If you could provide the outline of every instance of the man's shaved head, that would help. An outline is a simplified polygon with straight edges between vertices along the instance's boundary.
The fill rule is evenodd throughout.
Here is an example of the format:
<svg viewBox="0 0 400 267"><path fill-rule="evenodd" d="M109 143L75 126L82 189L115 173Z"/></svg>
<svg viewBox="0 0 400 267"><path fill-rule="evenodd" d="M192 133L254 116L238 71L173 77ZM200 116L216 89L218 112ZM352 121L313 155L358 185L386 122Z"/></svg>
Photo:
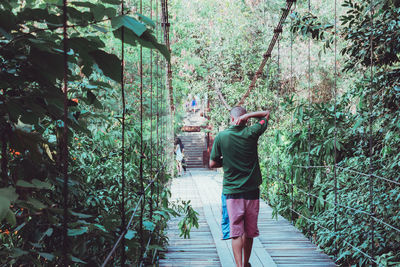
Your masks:
<svg viewBox="0 0 400 267"><path fill-rule="evenodd" d="M240 106L236 106L231 109L230 114L235 120L239 118L241 116L247 113L246 109Z"/></svg>

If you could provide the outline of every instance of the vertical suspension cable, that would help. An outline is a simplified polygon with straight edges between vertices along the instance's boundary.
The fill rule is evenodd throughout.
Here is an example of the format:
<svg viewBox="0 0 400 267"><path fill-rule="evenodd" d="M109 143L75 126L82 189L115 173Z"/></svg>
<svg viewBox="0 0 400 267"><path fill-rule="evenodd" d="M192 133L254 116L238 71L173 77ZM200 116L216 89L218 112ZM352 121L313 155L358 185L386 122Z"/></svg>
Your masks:
<svg viewBox="0 0 400 267"><path fill-rule="evenodd" d="M293 18L291 18L290 39L291 39L290 44L290 89L292 90L294 89L293 78L293 29L292 31L293 23ZM294 176L293 169L294 169L292 166L291 171L291 207L292 209L291 214L291 218L292 224L294 221L294 214L293 210L295 210L294 203ZM293 115L292 113L291 124L291 130L293 134ZM292 165L294 165L294 160L292 157Z"/></svg>
<svg viewBox="0 0 400 267"><path fill-rule="evenodd" d="M153 49L150 49L150 175L151 179L150 198L150 220L152 219L153 211L153 191L154 193L153 170ZM152 19L152 6L153 2L154 1L150 0L150 19Z"/></svg>
<svg viewBox="0 0 400 267"><path fill-rule="evenodd" d="M162 151L161 152L162 162L164 166L165 154L165 109L166 107L164 91L164 85L165 85L163 81L164 73L164 60L161 56L160 61L160 80L161 100L161 127L162 125L161 132L161 140L160 138L161 143L161 147ZM159 37L161 41L163 38L163 31L164 29L162 25L163 25L163 20L162 16L163 11L162 10L163 0L160 0L159 7L161 8L159 16L160 16L160 35ZM162 180L162 184L164 181L165 175L163 175Z"/></svg>
<svg viewBox="0 0 400 267"><path fill-rule="evenodd" d="M335 0L334 3L335 7L334 8L334 17L335 15L334 22L334 61L335 59L334 66L334 167L333 165L334 173L334 189L335 199L334 204L335 202L334 211L334 230L336 236L337 234L337 211L338 213L337 204L338 199L337 176L337 171L336 167L337 163L337 119L336 115L337 111L337 80L338 76L337 69L337 0ZM334 245L335 247L335 257L337 257L337 243L336 241Z"/></svg>
<svg viewBox="0 0 400 267"><path fill-rule="evenodd" d="M143 224L143 220L145 204L145 194L144 190L143 169L143 159L144 155L143 146L143 49L140 45L140 61L139 65L140 85L140 140L140 169L139 173L140 179L140 193L144 197L141 203L140 218L139 226L140 236L140 243L141 247L140 252L140 260L141 262L144 251L144 245ZM140 0L140 14L143 14L142 0Z"/></svg>
<svg viewBox="0 0 400 267"><path fill-rule="evenodd" d="M311 149L311 40L312 36L309 32L308 45L308 114L309 112L308 121L308 143L307 160L308 166L307 171L308 187L308 191L311 192L311 176L310 172L311 168L310 169L311 163L311 157L310 153ZM308 197L307 206L310 212L311 208L311 197ZM311 4L310 0L308 0L308 10L310 14L311 12ZM310 227L310 232L311 230L311 225Z"/></svg>
<svg viewBox="0 0 400 267"><path fill-rule="evenodd" d="M157 169L159 173L160 169L159 171L160 166L159 164L160 158L160 154L159 133L159 112L160 114L159 105L159 53L156 53L156 111L157 109L156 116L156 138L157 146L156 150L157 160ZM158 0L156 0L156 30L155 28L157 40L158 38L159 27L158 8ZM158 208L159 203L160 187L159 179L159 175L158 174L156 178L157 180L157 200L156 204Z"/></svg>
<svg viewBox="0 0 400 267"><path fill-rule="evenodd" d="M373 192L374 194L373 186L374 186L372 177L373 169L373 135L372 131L373 123L373 116L372 112L373 108L373 98L372 93L373 95L374 79L374 73L373 64L374 66L373 57L374 48L373 43L374 19L374 4L373 0L370 0L370 10L371 21L370 44L371 48L370 55L370 81L369 104L369 178L370 210L370 223L371 227L370 231L371 239L371 256L373 261L375 257L374 231L375 230L374 221L373 217L375 216L374 199Z"/></svg>
<svg viewBox="0 0 400 267"><path fill-rule="evenodd" d="M160 69L160 78L159 76L160 82L161 103L161 137L160 141L161 153L161 161L164 166L165 155L164 157L165 147L165 134L164 136L165 128L165 116L164 111L165 107L164 94L164 84L162 78L163 76L164 78L163 69L164 71L163 65L164 67L163 57L159 62L161 66ZM162 9L163 1L165 0L160 0L161 11L159 17L160 15L160 35L159 37L161 41L163 34L162 32L164 28L162 27L163 23L162 14L163 13ZM164 179L164 175L163 173L162 180L162 184Z"/></svg>
<svg viewBox="0 0 400 267"><path fill-rule="evenodd" d="M69 180L68 175L68 118L68 78L67 74L68 68L68 44L67 37L68 39L67 30L67 0L63 0L63 58L64 62L63 69L64 67L63 80L64 106L63 123L64 124L62 144L62 153L63 175L63 221L62 225L63 247L63 265L68 267L68 247L69 249L68 240L68 180Z"/></svg>
<svg viewBox="0 0 400 267"><path fill-rule="evenodd" d="M125 230L126 226L125 217L125 114L126 110L125 101L124 74L125 76L124 69L125 62L124 59L124 27L121 27L121 81L120 79L121 85L122 111L122 117L121 121L122 127L122 135L121 140L122 138L121 159L121 170L122 174L121 189L122 193L121 206L121 235ZM121 266L125 266L126 259L125 246L125 237L121 241ZM124 0L121 0L121 15L125 14L124 13Z"/></svg>
<svg viewBox="0 0 400 267"><path fill-rule="evenodd" d="M276 109L278 112L277 114L279 114L279 96L281 84L280 69L280 37L278 37L278 48L277 65L278 79L277 98L277 105ZM278 138L276 138L277 142L277 176L278 182L280 179L280 160L279 141L279 119L280 121L279 115L277 115L277 136Z"/></svg>

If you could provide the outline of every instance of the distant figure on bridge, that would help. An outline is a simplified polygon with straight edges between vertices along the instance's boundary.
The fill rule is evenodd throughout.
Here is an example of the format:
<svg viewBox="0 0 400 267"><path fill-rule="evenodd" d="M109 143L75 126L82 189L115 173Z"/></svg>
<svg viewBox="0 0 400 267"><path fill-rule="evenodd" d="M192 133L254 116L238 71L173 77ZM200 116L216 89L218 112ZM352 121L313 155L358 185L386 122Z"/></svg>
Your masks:
<svg viewBox="0 0 400 267"><path fill-rule="evenodd" d="M193 111L194 114L196 110L196 108L197 102L195 97L193 97L191 103L191 107Z"/></svg>
<svg viewBox="0 0 400 267"><path fill-rule="evenodd" d="M253 243L253 238L258 236L259 232L257 224L259 209L259 186L262 182L257 150L257 145L259 137L266 131L269 118L269 111L262 111L249 113L242 107L235 107L230 111L231 119L231 126L217 135L215 139L210 157L210 168L216 168L223 167L224 174L223 185L223 194L225 194L230 226L230 236L232 239L232 247L236 264L239 267L248 267ZM249 127L245 125L250 118L257 118L260 120L255 124Z"/></svg>
<svg viewBox="0 0 400 267"><path fill-rule="evenodd" d="M184 146L180 138L176 138L174 145L175 145L174 151L176 159L178 172L178 176L181 176L182 174L182 162L184 155Z"/></svg>

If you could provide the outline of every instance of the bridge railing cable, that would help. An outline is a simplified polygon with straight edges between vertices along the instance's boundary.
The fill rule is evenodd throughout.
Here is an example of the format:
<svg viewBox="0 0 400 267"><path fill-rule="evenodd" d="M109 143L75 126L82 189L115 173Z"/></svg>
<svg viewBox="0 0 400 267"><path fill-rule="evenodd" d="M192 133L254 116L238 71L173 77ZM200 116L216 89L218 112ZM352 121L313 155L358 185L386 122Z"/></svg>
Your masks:
<svg viewBox="0 0 400 267"><path fill-rule="evenodd" d="M281 182L285 184L286 185L291 186L296 188L296 190L306 195L319 200L327 204L334 205L353 211L356 213L360 213L369 216L374 220L400 233L400 228L391 224L387 223L381 219L377 218L374 213L370 213L370 212L345 205L335 202L329 201L320 196L310 193L302 189L294 184L289 183L284 180L280 178L279 179L275 179L274 177L269 176L269 179L279 182Z"/></svg>
<svg viewBox="0 0 400 267"><path fill-rule="evenodd" d="M123 230L122 231L119 237L113 246L111 250L104 261L101 266L105 267L113 255L123 239L131 226L133 222L134 217L135 217L138 210L144 200L144 196L146 191L150 188L155 181L158 180L158 176L163 172L165 168L166 162L164 162L160 169L159 169L155 175L155 179L150 181L145 188L143 192L139 192L138 195L140 195L139 199L138 199L135 207L133 210L129 220L127 224ZM142 217L140 219L142 222Z"/></svg>
<svg viewBox="0 0 400 267"><path fill-rule="evenodd" d="M267 62L271 58L272 52L277 42L279 37L282 33L284 24L289 13L293 5L298 0L286 0L286 7L284 8L278 24L274 30L274 34L268 46L266 53L263 54L263 59L260 65L254 75L247 91L235 106L243 105L246 99L250 94L255 87L258 79L262 74ZM218 96L226 109L230 110L231 108L225 99L219 88L214 88Z"/></svg>
<svg viewBox="0 0 400 267"><path fill-rule="evenodd" d="M363 176L368 177L372 176L373 177L393 184L400 185L400 182L395 180L384 177L379 175L373 174L369 174L354 170L350 167L344 167L336 165L336 169L337 168L341 169L343 171L352 173ZM299 168L310 169L317 168L328 169L332 169L335 165L320 165L315 166L299 165L292 165L292 167Z"/></svg>

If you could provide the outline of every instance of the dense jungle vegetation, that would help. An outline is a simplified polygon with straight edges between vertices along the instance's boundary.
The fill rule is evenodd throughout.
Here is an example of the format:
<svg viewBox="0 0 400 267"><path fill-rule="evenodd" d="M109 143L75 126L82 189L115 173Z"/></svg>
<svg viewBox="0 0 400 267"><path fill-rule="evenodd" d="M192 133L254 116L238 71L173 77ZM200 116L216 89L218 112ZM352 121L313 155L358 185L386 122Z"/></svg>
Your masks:
<svg viewBox="0 0 400 267"><path fill-rule="evenodd" d="M369 254L381 266L400 266L400 190L399 186L400 160L400 115L399 111L400 85L399 53L400 1L382 0L371 1L349 0L337 1L337 30L335 34L335 1L312 0L308 11L308 1L298 1L285 23L282 36L256 87L246 101L245 107L249 110L269 109L273 112L269 130L258 146L264 180L263 195L275 211L289 219L327 253L336 258L338 264L359 266L370 265ZM286 1L264 1L254 0L232 1L174 1L172 3L171 13L174 22L172 42L174 74L174 87L179 98L179 92L195 92L208 95L210 100L209 124L213 127L214 134L228 126L229 114L222 104L215 90L219 88L229 105L234 106L247 90L267 48ZM337 178L337 206L335 202L335 171ZM373 54L371 67L371 34L373 38ZM338 40L335 57L335 35ZM371 11L373 11L373 26L371 26ZM335 76L335 59L338 72ZM336 219L336 232L333 226Z"/></svg>
<svg viewBox="0 0 400 267"><path fill-rule="evenodd" d="M68 263L76 265L100 266L115 243L133 212L137 208L132 225L123 237L126 263L135 265L145 262L156 262L160 251L167 241L163 231L169 217L191 212L190 203L168 203L168 183L170 163L166 158L172 134L165 82L165 63L170 60L170 54L164 43L160 21L160 1L144 2L141 11L139 1L125 1L125 8L121 16L121 1L114 0L69 2L67 8L68 30L68 65L64 70L63 47L63 1L24 0L0 1L0 103L1 157L0 206L0 266L55 266L63 263L63 229L68 231ZM63 79L65 69L68 80L68 175L68 229L63 228L63 160L61 154L64 134ZM122 178L122 131L123 109L121 91L121 30L124 28L125 54L124 60L125 108L125 189L123 197ZM182 221L182 235L188 235L190 218ZM121 250L111 258L112 265L121 265ZM143 110L140 101L140 72L143 72ZM143 65L139 64L141 53ZM125 223L121 221L125 214Z"/></svg>
<svg viewBox="0 0 400 267"><path fill-rule="evenodd" d="M246 91L262 59L286 1L238 0L169 0L171 55L165 45L161 22L161 1L143 1L142 11L139 0L126 0L123 16L119 0L82 0L69 2L68 7L68 136L68 233L69 247L68 261L73 265L100 265L123 230L122 215L129 218L142 197L144 203L134 217L134 223L124 237L123 247L129 264L156 262L160 251L167 241L163 231L170 216L184 215L181 235L186 236L196 221L189 203L170 203L167 183L172 174L170 157L173 132L178 133L188 93L206 96L211 101L207 120L213 134L226 127L229 116L215 90L221 91L229 105L234 106ZM373 0L372 10L369 0L337 0L337 29L335 33L335 1L311 0L310 12L306 0L298 0L284 26L282 37L255 88L244 104L249 111L265 109L273 110L269 130L261 140L258 151L264 179L262 194L275 211L290 220L339 264L345 266L371 265L371 255L379 266L400 266L400 260L400 100L400 2L396 0ZM0 2L0 123L1 141L0 222L0 264L6 266L53 266L63 264L63 163L61 153L63 147L64 81L62 0L5 0ZM121 46L122 26L124 30L125 138L122 144ZM171 113L165 66L170 60L172 67L175 112ZM125 151L125 202L122 196L122 145ZM112 259L112 265L121 265L121 249ZM141 110L141 72L143 76L143 106ZM151 240L144 252L142 244ZM146 187L153 180L154 186Z"/></svg>

